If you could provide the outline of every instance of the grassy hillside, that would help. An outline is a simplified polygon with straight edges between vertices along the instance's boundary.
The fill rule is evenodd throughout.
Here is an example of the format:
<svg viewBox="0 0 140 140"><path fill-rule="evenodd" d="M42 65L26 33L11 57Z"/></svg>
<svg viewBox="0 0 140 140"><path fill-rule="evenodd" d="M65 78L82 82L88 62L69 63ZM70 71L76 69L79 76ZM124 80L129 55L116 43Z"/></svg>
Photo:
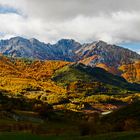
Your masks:
<svg viewBox="0 0 140 140"><path fill-rule="evenodd" d="M117 92L117 90L121 89L122 91L126 90L135 91L140 91L140 86L135 84L131 84L127 82L124 78L114 75L108 72L101 68L96 67L94 68L87 66L86 66L82 64L70 64L72 65L68 65L56 71L52 78L55 81L60 84L67 85L71 83L71 82L80 81L84 83L82 84L97 82L102 83L104 87L105 87L109 90L110 88Z"/></svg>

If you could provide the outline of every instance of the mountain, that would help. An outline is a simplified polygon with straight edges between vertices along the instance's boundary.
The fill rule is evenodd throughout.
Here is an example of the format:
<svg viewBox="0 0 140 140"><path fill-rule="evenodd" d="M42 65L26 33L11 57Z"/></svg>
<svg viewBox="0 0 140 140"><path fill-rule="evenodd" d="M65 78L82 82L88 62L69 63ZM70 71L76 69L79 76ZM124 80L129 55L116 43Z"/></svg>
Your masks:
<svg viewBox="0 0 140 140"><path fill-rule="evenodd" d="M81 59L81 62L87 65L94 66L96 66L96 64L103 63L107 65L107 66L112 66L117 68L119 66L123 64L127 64L135 61L136 60L140 60L140 55L135 52L129 50L115 45L111 45L106 43L107 42L100 41L99 42L95 42L90 44L86 44L84 45L76 52Z"/></svg>
<svg viewBox="0 0 140 140"><path fill-rule="evenodd" d="M29 40L21 37L15 37L8 40L1 40L0 43L0 52L5 55L7 55L13 57L18 57L35 59L46 60L63 60L74 61L74 58L76 61L76 57L77 57L74 52L76 50L80 47L80 43L78 43L73 40L69 40L63 39L59 41L55 44L54 45L48 44L46 44L35 39L34 38L30 39Z"/></svg>
<svg viewBox="0 0 140 140"><path fill-rule="evenodd" d="M46 80L50 79L50 78L54 73L57 70L69 64L69 62L65 61L52 61L48 60L44 61L43 61L38 60L34 61L30 64L25 66L27 67L23 68L25 67L21 67L24 69L20 70L25 72L22 75L22 77L26 78L30 78L38 80ZM24 64L23 62L19 64L18 63L18 67L20 64L20 66ZM17 66L17 63L16 64Z"/></svg>
<svg viewBox="0 0 140 140"><path fill-rule="evenodd" d="M1 55L0 56L0 91L4 96L8 96L8 98L15 98L17 102L15 105L15 100L12 106L10 106L13 109L22 109L20 110L29 109L28 105L34 106L30 109L34 111L34 107L39 108L35 105L40 102L51 105L56 110L67 110L84 112L88 112L99 111L97 112L108 111L117 108L126 104L132 102L136 94L140 92L140 85L132 83L127 82L124 78L110 73L102 68L96 67L87 66L81 63L77 62L72 62L53 60L55 61L47 60L43 61L39 60L34 60L22 58L11 58ZM9 102L6 102L6 106L9 107ZM24 99L28 101L27 104ZM23 101L21 103L19 99Z"/></svg>
<svg viewBox="0 0 140 140"><path fill-rule="evenodd" d="M59 84L61 84L65 86L68 86L72 84L70 83L75 83L75 85L78 85L75 89L79 87L86 90L88 86L89 87L92 89L92 92L97 90L96 89L100 90L100 92L109 93L113 93L115 90L115 93L126 90L129 91L129 90L140 91L140 85L132 84L128 83L125 79L119 76L115 75L112 74L101 68L95 67L93 68L80 63L75 63L77 64L71 64L67 65L62 68L58 69L54 74L52 78L52 80L53 80ZM85 87L84 89L84 85L86 85ZM72 88L73 87L69 88L72 89ZM94 85L96 86L93 86Z"/></svg>
<svg viewBox="0 0 140 140"><path fill-rule="evenodd" d="M106 94L114 94L126 93L130 91L140 91L140 86L137 84L128 83L125 79L119 76L115 75L114 75L103 69L98 67L93 67L84 65L84 64L75 62L59 61L57 60L53 61L47 60L45 61L37 60L10 58L1 55L0 58L0 78L1 82L0 85L0 89L10 89L11 93L16 91L20 92L26 88L28 87L37 89L40 87L42 90L42 87L51 91L57 87L57 88L61 90L64 89L65 93L65 86L69 89L73 89L82 92L86 91L85 92L101 94L101 93ZM43 84L38 84L41 80Z"/></svg>
<svg viewBox="0 0 140 140"><path fill-rule="evenodd" d="M31 98L35 96L39 96L40 92L42 93L40 94L46 93L46 91L50 93L64 93L65 91L65 89L58 86L51 80L51 77L57 69L61 68L66 65L70 63L69 62L61 61L47 61L33 60L12 58L12 59L5 56L0 55L0 91L6 91L8 95L12 93L14 95L19 94L23 94L26 90L27 94L31 92L31 96L28 98ZM35 91L38 91L38 95L37 92L34 96Z"/></svg>
<svg viewBox="0 0 140 140"><path fill-rule="evenodd" d="M44 60L62 60L75 62L79 61L87 65L94 66L95 66L100 63L103 63L109 66L117 67L123 64L127 64L131 62L133 62L140 59L140 55L130 50L114 45L107 44L106 42L101 41L90 43L81 44L71 39L63 39L59 40L56 44L49 44L51 43L46 44L37 40L38 39L28 39L30 40L20 37L15 37L8 40L1 40L0 43L0 53L13 57L17 57L28 58Z"/></svg>
<svg viewBox="0 0 140 140"><path fill-rule="evenodd" d="M48 79L53 75L55 71L65 66L66 65L70 64L70 62L64 61L53 61L49 60L43 61L37 60L33 60L22 58L18 59L14 58L9 58L5 56L1 55L0 56L0 77L6 77L7 79L8 75L10 78L25 78L38 80L38 79L42 80L43 79Z"/></svg>
<svg viewBox="0 0 140 140"><path fill-rule="evenodd" d="M13 38L12 38L8 40L1 40L0 45L0 52L5 55L7 55L13 57L31 58L42 59L46 58L47 59L51 59L52 53L51 55L51 50L49 46L50 45L47 45L38 41L39 40L33 39L29 40L19 37L15 37ZM48 52L48 54L45 53Z"/></svg>
<svg viewBox="0 0 140 140"><path fill-rule="evenodd" d="M8 56L11 58L24 58L34 60L32 59L43 60L58 60L71 62L75 62L82 63L85 65L93 67L97 67L102 68L111 73L117 75L122 76L127 80L131 82L139 82L139 71L137 70L136 71L132 70L131 69L130 65L140 60L140 55L128 49L123 48L119 46L108 44L105 42L101 41L97 41L90 43L81 44L72 39L62 39L58 41L58 42L54 44L50 44L50 43L46 44L34 38L30 39L26 39L21 37L16 37L6 40L1 40L0 43L0 52L4 55ZM137 66L136 65L136 69L139 69ZM135 65L134 68L135 70Z"/></svg>
<svg viewBox="0 0 140 140"><path fill-rule="evenodd" d="M79 56L77 56L75 52L80 48L81 48L81 44L71 39L72 40L65 39L61 39L63 40L59 40L56 44L52 45L52 52L54 53L54 57L53 59L58 60L73 61L71 62L77 61L79 60Z"/></svg>

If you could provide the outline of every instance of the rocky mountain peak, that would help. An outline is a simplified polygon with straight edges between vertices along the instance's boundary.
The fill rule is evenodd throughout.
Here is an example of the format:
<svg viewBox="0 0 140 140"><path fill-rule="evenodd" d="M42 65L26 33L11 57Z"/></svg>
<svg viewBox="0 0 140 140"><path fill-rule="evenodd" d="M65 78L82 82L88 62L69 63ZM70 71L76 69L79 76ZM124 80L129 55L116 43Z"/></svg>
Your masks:
<svg viewBox="0 0 140 140"><path fill-rule="evenodd" d="M101 47L99 46L103 47L106 47L108 44L105 42L101 40L99 40L96 44L96 46Z"/></svg>
<svg viewBox="0 0 140 140"><path fill-rule="evenodd" d="M56 45L61 46L67 47L71 49L74 48L78 49L76 48L82 45L81 44L72 39L63 39L59 40L56 44Z"/></svg>
<svg viewBox="0 0 140 140"><path fill-rule="evenodd" d="M121 65L121 64L125 64L130 63L137 60L140 60L140 55L133 51L114 45L108 44L105 42L100 40L92 43L89 43L81 44L72 39L63 39L59 40L56 44L46 44L34 38L30 39L29 40L21 37L15 37L8 40L1 40L0 43L0 53L11 56L12 57L20 57L37 59L46 60L61 60L77 62L79 61L85 63L86 65L95 66L100 63L108 65L112 67L113 66L117 67Z"/></svg>

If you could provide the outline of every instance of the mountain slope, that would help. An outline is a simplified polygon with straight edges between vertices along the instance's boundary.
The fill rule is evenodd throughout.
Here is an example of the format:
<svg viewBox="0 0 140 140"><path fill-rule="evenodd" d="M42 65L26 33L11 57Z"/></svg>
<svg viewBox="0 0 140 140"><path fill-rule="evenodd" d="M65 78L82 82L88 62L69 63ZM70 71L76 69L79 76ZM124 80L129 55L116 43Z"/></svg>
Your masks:
<svg viewBox="0 0 140 140"><path fill-rule="evenodd" d="M55 71L61 68L70 63L71 62L61 61L51 61L49 60L45 61L41 61L37 60L39 61L34 61L24 69L24 75L23 73L22 77L31 78L38 80L43 80L48 79L53 75Z"/></svg>
<svg viewBox="0 0 140 140"><path fill-rule="evenodd" d="M38 39L30 39L30 40L20 37L15 37L8 40L1 40L0 43L0 52L5 55L7 55L13 57L17 57L28 58L44 60L62 60L75 61L73 60L77 58L76 57L74 51L78 49L80 45L80 43L78 43L73 40L69 40L63 39L59 41L55 44L54 45L48 44L46 44L37 40Z"/></svg>
<svg viewBox="0 0 140 140"><path fill-rule="evenodd" d="M124 48L114 45L107 44L106 42L100 41L99 42L95 42L90 44L86 44L82 47L76 52L81 59L81 62L87 65L94 66L96 66L96 64L103 63L109 66L117 67L123 64L127 64L135 61L136 60L140 60L140 55L134 52Z"/></svg>
<svg viewBox="0 0 140 140"><path fill-rule="evenodd" d="M56 85L50 78L56 70L68 64L69 64L69 62L61 61L34 61L23 59L11 59L1 55L0 58L0 92L1 90L8 91L6 92L14 95L22 93L26 91L27 93L30 92L32 93L30 97L39 96L40 92L42 92L42 94L46 91L48 91L50 93L65 93L65 89ZM34 96L35 91L39 91L35 94Z"/></svg>
<svg viewBox="0 0 140 140"><path fill-rule="evenodd" d="M116 90L117 93L118 88L122 90L131 90L140 91L140 85L131 84L127 82L124 78L114 75L108 72L101 68L96 67L94 68L77 63L78 64L72 64L65 66L62 68L56 71L52 78L55 82L60 83L63 85L68 85L73 82L79 82L79 84L83 83L84 84L91 83L91 84L95 83L99 83L101 86L100 88L103 89L101 87L105 87L105 92L107 92L112 89L113 89L112 92Z"/></svg>
<svg viewBox="0 0 140 140"><path fill-rule="evenodd" d="M31 39L27 39L20 37L15 37L8 40L1 40L0 43L0 53L1 53L10 57L11 58L25 58L33 60L35 59L40 60L58 60L65 61L82 63L85 65L93 67L100 67L113 74L121 76L121 75L127 80L131 82L139 82L139 71L138 62L136 65L135 62L140 61L140 55L135 52L115 45L107 44L108 43L102 41L98 41L91 43L80 44L74 40L70 39L63 39L59 40L56 44L49 44L51 43L46 44L38 40L33 38Z"/></svg>
<svg viewBox="0 0 140 140"><path fill-rule="evenodd" d="M17 69L12 61L8 58L0 54L0 75L1 77L8 76L13 77L11 76L17 77L21 75L21 72Z"/></svg>
<svg viewBox="0 0 140 140"><path fill-rule="evenodd" d="M140 89L140 85L128 83L124 78L114 75L108 72L101 68L95 67L93 68L80 63L74 63L63 61L47 61L13 58L8 58L4 56L0 56L0 91L7 95L11 97L20 98L26 98L32 100L43 101L44 103L48 103L53 105L55 109L65 109L78 111L89 110L93 111L94 110L103 111L110 110L110 107L106 105L100 106L94 104L96 103L103 104L105 103L113 105L115 102L115 108L122 103L126 104L125 96L126 97L130 98L126 101L129 102L133 98L134 93L139 93Z"/></svg>
<svg viewBox="0 0 140 140"><path fill-rule="evenodd" d="M123 72L122 76L126 79L131 82L139 82L140 84L140 61L136 61L136 62L126 65L122 65L119 69Z"/></svg>
<svg viewBox="0 0 140 140"><path fill-rule="evenodd" d="M37 40L38 39L25 39L21 37L15 37L8 40L1 40L0 43L0 52L5 55L8 55L12 57L33 58L43 60L63 60L76 62L79 61L87 65L94 66L97 64L102 63L107 64L105 65L113 66L117 67L123 64L127 64L131 62L133 62L140 59L140 55L132 51L115 45L111 45L106 43L102 41L94 42L93 43L81 44L71 39L63 39L59 40L56 44L46 44Z"/></svg>

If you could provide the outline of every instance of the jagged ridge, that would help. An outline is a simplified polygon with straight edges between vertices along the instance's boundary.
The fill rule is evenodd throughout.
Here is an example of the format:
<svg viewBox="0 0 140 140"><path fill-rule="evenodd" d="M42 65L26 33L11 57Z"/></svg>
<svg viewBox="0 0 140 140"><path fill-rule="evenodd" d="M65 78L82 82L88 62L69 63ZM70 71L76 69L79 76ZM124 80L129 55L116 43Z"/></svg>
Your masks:
<svg viewBox="0 0 140 140"><path fill-rule="evenodd" d="M95 66L100 63L103 63L109 66L117 67L123 64L128 64L140 59L140 55L135 52L132 51L115 45L111 45L101 41L91 43L81 44L71 39L64 39L60 40L55 44L49 44L51 43L46 44L37 40L38 39L25 39L21 37L15 37L8 40L1 40L0 43L0 52L5 55L7 55L13 57L17 57L28 58L44 60L61 60L70 61L74 62L79 61L87 65L94 66Z"/></svg>

